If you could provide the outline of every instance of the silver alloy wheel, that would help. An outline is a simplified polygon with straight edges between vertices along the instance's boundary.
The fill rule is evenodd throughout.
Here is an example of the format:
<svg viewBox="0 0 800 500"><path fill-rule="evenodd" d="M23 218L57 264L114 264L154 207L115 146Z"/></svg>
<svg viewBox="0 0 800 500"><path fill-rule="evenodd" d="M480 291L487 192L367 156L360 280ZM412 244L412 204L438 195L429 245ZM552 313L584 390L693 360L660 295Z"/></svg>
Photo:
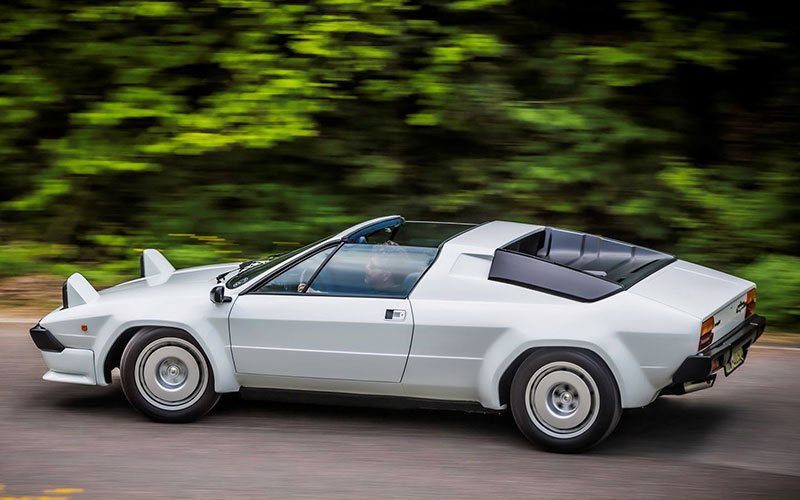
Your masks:
<svg viewBox="0 0 800 500"><path fill-rule="evenodd" d="M174 337L165 337L153 341L142 350L136 360L134 368L134 375L137 388L142 397L155 407L165 410L176 411L190 407L200 399L205 391L208 383L208 366L202 353L191 343L183 339Z"/></svg>
<svg viewBox="0 0 800 500"><path fill-rule="evenodd" d="M600 400L596 383L586 370L573 363L562 361L549 363L538 369L530 379L526 387L525 398L528 415L534 424L543 432L552 437L566 439L581 435L589 429L597 417Z"/></svg>

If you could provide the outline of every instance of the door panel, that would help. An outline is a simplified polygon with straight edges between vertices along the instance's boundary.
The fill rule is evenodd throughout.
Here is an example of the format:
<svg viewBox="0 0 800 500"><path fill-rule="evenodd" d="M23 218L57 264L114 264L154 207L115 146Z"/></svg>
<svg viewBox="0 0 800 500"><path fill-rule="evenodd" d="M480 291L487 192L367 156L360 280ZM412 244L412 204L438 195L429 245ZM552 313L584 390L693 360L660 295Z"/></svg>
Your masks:
<svg viewBox="0 0 800 500"><path fill-rule="evenodd" d="M285 295L247 294L237 298L229 319L233 357L237 372L251 374L323 378L387 382L400 382L410 349L413 324L408 299L348 297L303 294ZM388 310L404 311L405 314L395 314L392 319L386 319Z"/></svg>

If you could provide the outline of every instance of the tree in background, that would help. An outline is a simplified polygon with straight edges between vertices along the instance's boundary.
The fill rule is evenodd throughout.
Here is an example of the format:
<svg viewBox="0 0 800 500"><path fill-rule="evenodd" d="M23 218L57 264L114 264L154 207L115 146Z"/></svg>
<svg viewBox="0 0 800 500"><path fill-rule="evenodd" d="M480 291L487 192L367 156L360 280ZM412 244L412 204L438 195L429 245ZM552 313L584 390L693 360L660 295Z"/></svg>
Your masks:
<svg viewBox="0 0 800 500"><path fill-rule="evenodd" d="M135 274L135 249L150 246L166 249L179 264L255 256L286 248L274 242L305 242L367 217L393 212L416 218L480 221L498 218L565 226L649 245L759 281L761 301L775 324L800 328L799 190L797 36L789 15L768 2L708 2L673 5L654 1L382 1L326 0L296 2L243 0L97 2L93 1L19 0L0 5L0 218L0 274L63 273L82 261L89 277L105 284Z"/></svg>

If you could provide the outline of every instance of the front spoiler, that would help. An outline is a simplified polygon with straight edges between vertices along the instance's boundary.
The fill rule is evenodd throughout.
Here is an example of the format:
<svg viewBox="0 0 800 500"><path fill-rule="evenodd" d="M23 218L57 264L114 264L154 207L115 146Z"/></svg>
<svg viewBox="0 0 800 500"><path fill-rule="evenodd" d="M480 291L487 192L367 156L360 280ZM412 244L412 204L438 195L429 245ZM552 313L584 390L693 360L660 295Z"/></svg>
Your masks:
<svg viewBox="0 0 800 500"><path fill-rule="evenodd" d="M32 340L39 349L49 370L44 374L43 379L49 381L88 385L97 385L94 363L94 351L86 349L67 348L47 329L38 324L29 330Z"/></svg>
<svg viewBox="0 0 800 500"><path fill-rule="evenodd" d="M766 321L764 317L754 314L741 325L719 340L696 355L687 357L672 377L672 384L663 390L661 394L683 394L681 390L685 384L694 385L701 382L707 382L714 376L713 372L718 370L729 362L731 355L735 349L742 347L746 357L747 350L764 332ZM707 386L713 385L713 379Z"/></svg>

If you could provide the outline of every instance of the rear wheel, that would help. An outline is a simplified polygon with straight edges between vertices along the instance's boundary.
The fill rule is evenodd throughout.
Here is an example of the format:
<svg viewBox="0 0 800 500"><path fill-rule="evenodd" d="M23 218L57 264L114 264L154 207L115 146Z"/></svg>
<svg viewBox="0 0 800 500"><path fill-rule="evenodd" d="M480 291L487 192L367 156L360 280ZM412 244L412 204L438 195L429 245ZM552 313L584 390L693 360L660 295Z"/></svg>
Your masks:
<svg viewBox="0 0 800 500"><path fill-rule="evenodd" d="M120 370L123 390L130 403L141 412L153 419L168 422L185 422L195 420L210 411L220 398L214 391L214 377L210 364L196 341L184 331L166 328L141 331L127 345L122 355Z"/></svg>
<svg viewBox="0 0 800 500"><path fill-rule="evenodd" d="M597 444L610 434L618 423L621 413L620 397L613 375L602 361L594 355L583 350L561 349L543 349L533 353L521 364L514 377L511 388L510 403L513 416L522 433L531 441L553 451L566 452L582 451Z"/></svg>

